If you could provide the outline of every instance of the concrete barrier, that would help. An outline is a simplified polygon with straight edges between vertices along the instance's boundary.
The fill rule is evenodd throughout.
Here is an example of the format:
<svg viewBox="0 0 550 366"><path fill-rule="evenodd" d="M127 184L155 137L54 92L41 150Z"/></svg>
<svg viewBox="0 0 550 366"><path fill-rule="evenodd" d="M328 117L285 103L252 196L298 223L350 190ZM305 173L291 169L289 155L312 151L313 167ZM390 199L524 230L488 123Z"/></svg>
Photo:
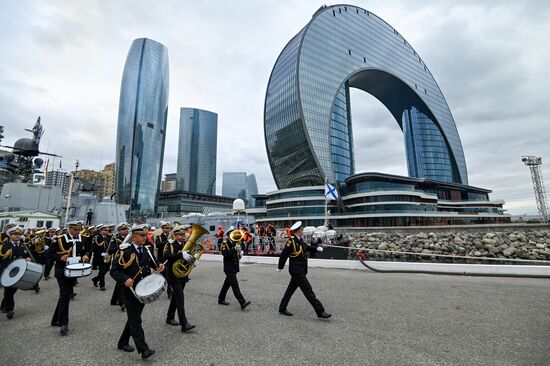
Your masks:
<svg viewBox="0 0 550 366"><path fill-rule="evenodd" d="M365 261L365 263L376 270L402 272L445 273L451 275L510 276L545 277L550 278L550 266L530 265L500 265L478 264L427 263L415 262L394 262L372 261ZM358 260L307 259L309 267L337 269L358 269L370 271ZM241 260L240 264L254 264L277 265L279 258L275 257L249 256L244 256ZM203 254L200 260L221 262L224 258L220 255L214 254Z"/></svg>

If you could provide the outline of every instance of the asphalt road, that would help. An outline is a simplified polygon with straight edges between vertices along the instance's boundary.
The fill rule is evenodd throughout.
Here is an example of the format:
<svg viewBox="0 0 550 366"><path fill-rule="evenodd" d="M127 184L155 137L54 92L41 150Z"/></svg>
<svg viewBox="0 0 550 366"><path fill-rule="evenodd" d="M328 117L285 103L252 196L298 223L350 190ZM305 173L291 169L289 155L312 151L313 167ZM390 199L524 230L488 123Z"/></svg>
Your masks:
<svg viewBox="0 0 550 366"><path fill-rule="evenodd" d="M217 306L217 295L224 278L220 263L202 262L193 272L185 291L187 316L197 327L193 333L183 334L178 327L170 327L164 323L169 300L165 294L161 300L146 306L142 317L147 343L158 352L146 363L168 365L477 365L550 365L550 281L545 279L468 277L413 274L383 274L354 270L310 269L309 279L318 297L334 318L321 321L298 289L289 306L294 317L285 317L278 314L278 304L290 279L287 271L277 273L274 267L254 264L242 266L239 276L242 293L253 304L243 312L230 291L228 295L229 306ZM116 349L117 341L126 320L126 313L109 304L113 283L110 278L105 293L93 287L90 278L81 278L76 290L77 296L70 306L70 335L61 337L58 328L50 326L50 319L56 304L58 292L55 279L41 283L40 295L30 291L17 291L15 319L7 320L4 314L0 314L0 364L5 366L50 364L61 365L128 365L143 361L136 352L126 353Z"/></svg>

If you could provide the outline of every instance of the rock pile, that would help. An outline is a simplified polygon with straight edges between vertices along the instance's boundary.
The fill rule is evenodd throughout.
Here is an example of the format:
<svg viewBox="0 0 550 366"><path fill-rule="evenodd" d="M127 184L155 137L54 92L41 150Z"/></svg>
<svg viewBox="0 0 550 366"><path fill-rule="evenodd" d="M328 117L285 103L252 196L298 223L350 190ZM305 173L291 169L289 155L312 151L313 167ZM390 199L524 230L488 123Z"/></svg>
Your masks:
<svg viewBox="0 0 550 366"><path fill-rule="evenodd" d="M430 254L439 254L463 256L539 260L550 260L550 229L531 231L509 231L505 230L500 232L464 232L460 233L454 232L420 232L416 234L404 234L397 232L358 232L345 234L351 248L360 248ZM389 260L398 258L410 260L414 260L413 256L368 251L368 256L383 260ZM434 260L444 262L450 261L443 258L414 256L419 260Z"/></svg>

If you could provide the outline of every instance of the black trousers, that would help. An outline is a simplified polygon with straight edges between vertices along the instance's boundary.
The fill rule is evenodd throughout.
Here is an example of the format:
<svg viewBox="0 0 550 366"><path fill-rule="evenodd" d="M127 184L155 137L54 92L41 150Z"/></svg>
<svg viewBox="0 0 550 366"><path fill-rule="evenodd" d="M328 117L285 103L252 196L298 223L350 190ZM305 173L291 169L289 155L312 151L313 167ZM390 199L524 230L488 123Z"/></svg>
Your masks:
<svg viewBox="0 0 550 366"><path fill-rule="evenodd" d="M44 277L49 277L50 275L50 273L54 263L54 259L51 254L48 253L44 255L44 266L45 264L44 272Z"/></svg>
<svg viewBox="0 0 550 366"><path fill-rule="evenodd" d="M127 317L128 318L123 331L118 341L118 346L123 346L129 343L130 337L132 337L138 352L142 353L149 348L145 340L144 331L142 327L142 321L141 316L144 306L126 286L122 285L121 293L123 301L126 307Z"/></svg>
<svg viewBox="0 0 550 366"><path fill-rule="evenodd" d="M123 303L122 294L122 289L123 285L116 283L116 285L114 287L112 296L110 304L113 305L117 305L121 306L125 303Z"/></svg>
<svg viewBox="0 0 550 366"><path fill-rule="evenodd" d="M64 276L57 275L56 278L58 283L59 291L59 297L58 302L51 321L52 325L60 325L58 326L68 325L69 321L69 310L70 298L74 291L74 285L76 281L74 278L69 278Z"/></svg>
<svg viewBox="0 0 550 366"><path fill-rule="evenodd" d="M105 263L103 259L103 257L99 256L100 260L98 262L98 268L99 270L97 276L96 276L91 280L94 281L98 281L100 286L101 287L105 287L105 276L109 269L109 264Z"/></svg>
<svg viewBox="0 0 550 366"><path fill-rule="evenodd" d="M6 312L13 311L15 306L14 297L15 294L17 290L16 288L8 287L4 287L4 294L2 302L2 307Z"/></svg>
<svg viewBox="0 0 550 366"><path fill-rule="evenodd" d="M283 311L287 309L288 304L292 296L298 287L300 288L306 298L310 303L313 307L315 311L318 315L324 312L325 310L321 302L317 299L309 282L306 275L295 275L297 276L292 276L289 284L282 299L279 307L279 311Z"/></svg>
<svg viewBox="0 0 550 366"><path fill-rule="evenodd" d="M172 295L169 306L167 314L167 319L174 319L176 311L177 309L178 317L179 321L182 326L187 323L187 319L185 313L184 289L187 281L176 281L168 283L172 290Z"/></svg>
<svg viewBox="0 0 550 366"><path fill-rule="evenodd" d="M219 295L218 297L218 301L221 302L225 301L227 292L231 286L234 295L237 300L241 304L245 303L245 300L240 290L238 282L236 273L226 273L226 277Z"/></svg>

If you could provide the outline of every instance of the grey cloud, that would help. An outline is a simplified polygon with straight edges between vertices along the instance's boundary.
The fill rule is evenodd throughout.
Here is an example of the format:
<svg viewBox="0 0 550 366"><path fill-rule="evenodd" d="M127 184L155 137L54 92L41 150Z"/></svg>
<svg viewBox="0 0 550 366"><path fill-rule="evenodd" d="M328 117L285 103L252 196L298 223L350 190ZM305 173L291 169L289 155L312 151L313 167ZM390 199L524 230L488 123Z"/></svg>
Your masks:
<svg viewBox="0 0 550 366"><path fill-rule="evenodd" d="M0 122L6 125L6 145L24 135L22 128L31 126L38 115L42 115L46 128L43 148L64 155L64 167L80 158L83 168L94 168L113 160L120 82L126 55L133 39L146 36L164 43L169 48L170 68L170 97L164 173L176 172L179 107L206 108L219 114L218 145L218 193L223 171L241 170L256 174L260 190L266 192L275 189L265 151L263 129L263 107L266 85L275 60L287 41L307 23L320 3L295 0L276 1L202 2L163 1L153 4L149 1L102 1L72 2L59 0L39 3L28 1L4 2L0 16L0 40L4 52L0 62ZM438 82L455 118L465 151L471 184L495 190L492 197L506 199L514 213L536 212L529 173L520 160L522 154L540 154L549 165L548 122L550 93L545 78L550 51L546 45L550 27L550 4L546 1L517 2L441 1L356 1L357 5L371 10L397 29L421 55ZM407 174L402 133L390 114L376 100L351 95L357 171L380 171L397 174Z"/></svg>

